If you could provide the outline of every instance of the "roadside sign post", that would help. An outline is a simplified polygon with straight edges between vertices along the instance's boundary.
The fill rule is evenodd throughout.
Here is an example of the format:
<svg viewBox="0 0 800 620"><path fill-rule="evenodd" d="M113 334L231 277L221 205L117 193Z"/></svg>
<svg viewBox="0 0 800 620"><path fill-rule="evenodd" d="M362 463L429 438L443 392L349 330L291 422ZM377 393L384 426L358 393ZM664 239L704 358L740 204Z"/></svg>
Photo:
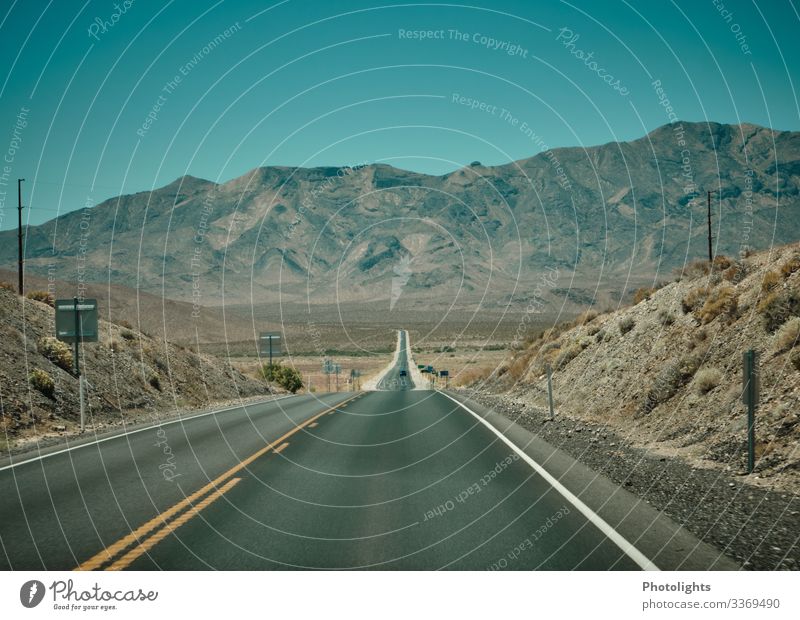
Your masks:
<svg viewBox="0 0 800 620"><path fill-rule="evenodd" d="M547 377L548 400L549 406L549 418L551 421L554 420L554 406L553 401L552 378L552 368L548 363L546 367Z"/></svg>
<svg viewBox="0 0 800 620"><path fill-rule="evenodd" d="M326 380L327 392L331 392L331 380L330 376L334 371L334 365L332 361L328 359L323 360L323 372L326 376Z"/></svg>
<svg viewBox="0 0 800 620"><path fill-rule="evenodd" d="M280 334L276 332L262 332L259 336L260 348L259 353L262 355L268 355L270 368L273 364L273 356L280 356L281 354L280 342L281 338ZM276 344L272 345L274 341Z"/></svg>
<svg viewBox="0 0 800 620"><path fill-rule="evenodd" d="M444 378L444 386L446 390L448 388L449 378L449 370L441 370L439 374L441 378Z"/></svg>
<svg viewBox="0 0 800 620"><path fill-rule="evenodd" d="M743 353L743 401L747 408L748 457L747 466L747 474L753 473L755 464L755 414L759 396L758 354L752 349Z"/></svg>
<svg viewBox="0 0 800 620"><path fill-rule="evenodd" d="M80 429L82 433L85 429L85 389L86 382L80 371L80 342L96 342L98 338L98 322L97 303L96 299L84 299L80 301L76 296L72 299L55 300L55 318L56 338L61 341L74 344L74 371L79 383Z"/></svg>

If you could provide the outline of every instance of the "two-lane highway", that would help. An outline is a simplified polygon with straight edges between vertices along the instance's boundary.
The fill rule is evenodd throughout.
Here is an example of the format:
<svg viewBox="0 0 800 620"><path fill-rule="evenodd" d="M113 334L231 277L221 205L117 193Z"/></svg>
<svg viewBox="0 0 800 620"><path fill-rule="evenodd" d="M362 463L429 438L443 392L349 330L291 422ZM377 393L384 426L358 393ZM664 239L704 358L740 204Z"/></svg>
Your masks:
<svg viewBox="0 0 800 620"><path fill-rule="evenodd" d="M396 363L389 370L377 383L377 390L393 390L404 391L414 389L415 385L411 377L407 349L407 332L401 329L398 334L398 347Z"/></svg>
<svg viewBox="0 0 800 620"><path fill-rule="evenodd" d="M717 553L610 484L597 486L597 476L590 471L572 492L530 456L530 449L512 442L475 411L444 392L414 389L409 374L400 378L400 368L408 368L405 334L398 338L398 360L375 392L296 397L150 428L0 470L0 568L103 569L655 569L654 555L672 567L693 568L712 566ZM634 529L619 532L585 502L599 491L602 496L596 503L607 515L611 504ZM582 467L568 460L561 468L570 475ZM565 462L564 455L553 455L552 464ZM705 565L689 557L713 558ZM644 510L642 519L628 518Z"/></svg>

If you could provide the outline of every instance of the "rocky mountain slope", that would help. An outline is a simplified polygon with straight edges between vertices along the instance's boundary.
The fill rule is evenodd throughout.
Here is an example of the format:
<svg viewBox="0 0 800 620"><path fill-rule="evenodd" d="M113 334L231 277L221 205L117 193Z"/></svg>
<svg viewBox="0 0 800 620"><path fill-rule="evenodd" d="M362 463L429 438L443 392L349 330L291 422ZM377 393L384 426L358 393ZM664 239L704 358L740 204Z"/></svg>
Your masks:
<svg viewBox="0 0 800 620"><path fill-rule="evenodd" d="M604 314L588 311L571 323L561 324L526 341L505 362L484 377L461 376L478 393L499 394L518 411L538 412L539 424L544 420L547 403L545 367L552 365L556 415L569 434L587 431L610 464L619 448L604 437L613 433L623 441L664 457L675 457L696 467L717 469L737 474L746 470L746 410L741 400L743 352L751 348L758 352L761 394L757 415L756 472L747 479L757 484L800 492L800 244L791 244L734 261L719 256L710 272L707 263L693 264L680 278L656 290L639 290L637 304Z"/></svg>
<svg viewBox="0 0 800 620"><path fill-rule="evenodd" d="M249 378L217 359L146 335L128 326L111 323L100 319L100 341L84 345L81 351L82 371L90 384L88 399L87 431L96 432L115 425L159 420L170 412L210 406L215 403L269 394L265 384ZM54 310L47 304L22 298L8 290L0 287L0 453L25 446L25 442L53 440L65 434L74 434L79 428L78 382L72 370L72 348L54 340Z"/></svg>
<svg viewBox="0 0 800 620"><path fill-rule="evenodd" d="M161 189L113 198L95 207L74 211L28 231L26 253L30 272L66 281L111 282L185 302L209 305L260 303L279 300L323 304L374 302L385 311L506 304L511 300L525 305L545 268L558 269L562 277L549 294L553 307L618 301L626 292L706 252L705 190L719 190L714 216L716 253L735 255L743 245L764 248L800 238L800 134L746 125L679 123L657 129L639 140L582 148L561 148L502 166L488 167L476 163L443 176L429 176L382 165L315 169L261 168L222 184L186 176ZM15 231L0 232L0 266L13 268L16 258Z"/></svg>

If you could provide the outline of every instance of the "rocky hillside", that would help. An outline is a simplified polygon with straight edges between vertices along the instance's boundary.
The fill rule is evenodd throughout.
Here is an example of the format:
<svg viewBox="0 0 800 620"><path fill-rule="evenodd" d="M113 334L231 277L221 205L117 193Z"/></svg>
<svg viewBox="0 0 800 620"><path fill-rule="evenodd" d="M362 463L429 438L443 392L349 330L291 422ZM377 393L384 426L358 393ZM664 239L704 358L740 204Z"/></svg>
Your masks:
<svg viewBox="0 0 800 620"><path fill-rule="evenodd" d="M186 176L161 189L113 198L91 208L76 210L28 231L26 253L30 272L64 281L110 282L177 300L208 305L261 303L280 300L317 304L372 301L381 312L485 305L526 304L545 268L558 269L561 279L549 294L553 308L617 300L643 283L705 253L705 191L716 190L714 222L717 253L735 255L742 245L764 248L800 238L800 135L745 124L679 123L663 127L636 141L580 148L555 149L507 165L488 167L477 162L443 176L429 176L382 165L304 169L262 167L222 184ZM0 267L14 268L16 258L15 231L0 232Z"/></svg>
<svg viewBox="0 0 800 620"><path fill-rule="evenodd" d="M792 244L734 261L719 256L710 272L707 263L693 264L679 279L660 288L639 290L635 305L602 315L589 310L572 323L562 324L530 339L487 377L470 381L473 388L486 393L501 394L519 410L541 411L547 406L545 366L551 364L557 416L568 423L570 433L592 427L593 442L612 432L627 442L665 456L676 456L700 468L720 468L736 474L746 470L746 410L741 401L743 352L751 348L758 351L762 401L757 412L757 477L759 483L800 492L800 244ZM609 460L613 457L614 447L604 446Z"/></svg>
<svg viewBox="0 0 800 620"><path fill-rule="evenodd" d="M159 419L170 412L207 406L217 402L268 394L264 384L251 379L214 358L152 338L127 326L100 320L100 342L84 345L81 354L83 371L89 382L87 428L90 432L120 424ZM45 303L21 298L13 292L0 287L0 453L19 447L32 440L46 440L77 432L79 425L78 384L72 369L72 348L54 339L54 310Z"/></svg>

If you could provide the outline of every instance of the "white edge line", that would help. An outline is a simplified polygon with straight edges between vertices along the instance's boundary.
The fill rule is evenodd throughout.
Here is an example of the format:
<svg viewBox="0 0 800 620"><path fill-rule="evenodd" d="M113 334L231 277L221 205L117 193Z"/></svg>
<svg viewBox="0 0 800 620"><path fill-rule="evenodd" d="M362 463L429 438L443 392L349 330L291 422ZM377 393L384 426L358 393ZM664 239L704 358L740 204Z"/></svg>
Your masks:
<svg viewBox="0 0 800 620"><path fill-rule="evenodd" d="M523 451L491 424L464 404L444 392L436 390L441 394L449 399L471 414L505 443L510 447L529 465L607 537L613 542L630 558L644 570L653 571L660 571L658 567L631 543L548 472L539 464Z"/></svg>
<svg viewBox="0 0 800 620"><path fill-rule="evenodd" d="M125 432L118 433L98 440L90 441L52 452L0 467L0 471L14 468L29 463L42 460L49 457L90 446L94 446L105 442L157 428L216 414L223 413L253 405L257 405L275 402L298 395L285 395L272 399L242 404L214 410L206 412L174 419Z"/></svg>

